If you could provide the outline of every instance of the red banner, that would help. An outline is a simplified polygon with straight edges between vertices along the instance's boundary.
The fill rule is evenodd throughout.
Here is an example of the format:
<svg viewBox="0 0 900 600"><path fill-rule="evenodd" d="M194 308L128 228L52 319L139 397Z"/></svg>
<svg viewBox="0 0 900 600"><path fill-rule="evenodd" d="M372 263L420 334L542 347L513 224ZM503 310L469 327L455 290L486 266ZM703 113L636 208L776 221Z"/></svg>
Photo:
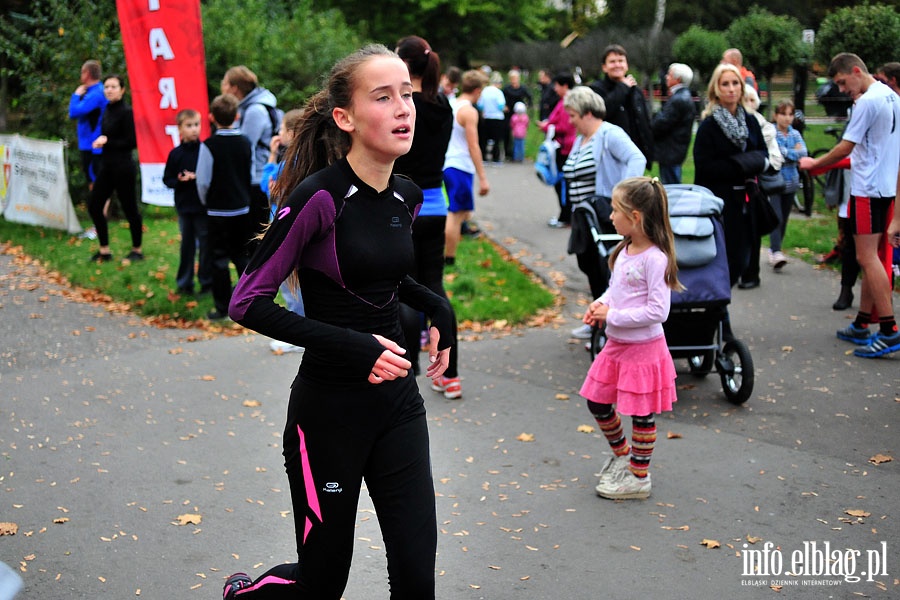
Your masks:
<svg viewBox="0 0 900 600"><path fill-rule="evenodd" d="M167 155L179 142L175 116L182 109L190 108L201 112L202 140L209 135L207 116L209 106L205 68L205 60L199 0L116 0L128 73L128 81L133 105L142 183L142 200L146 203L171 206L173 201L172 191L163 184L162 177Z"/></svg>

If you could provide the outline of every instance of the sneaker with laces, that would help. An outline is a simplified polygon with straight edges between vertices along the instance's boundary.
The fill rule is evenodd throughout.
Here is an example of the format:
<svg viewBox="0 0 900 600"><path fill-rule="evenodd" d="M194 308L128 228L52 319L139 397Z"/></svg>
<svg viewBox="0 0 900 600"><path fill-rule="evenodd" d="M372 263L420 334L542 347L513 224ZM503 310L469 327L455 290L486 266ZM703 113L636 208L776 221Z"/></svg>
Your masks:
<svg viewBox="0 0 900 600"><path fill-rule="evenodd" d="M890 335L885 335L881 333L873 334L871 343L862 348L856 349L853 355L866 358L875 358L883 356L890 353L900 351L900 332L896 332Z"/></svg>
<svg viewBox="0 0 900 600"><path fill-rule="evenodd" d="M461 398L461 383L459 377L448 378L441 376L437 382L432 381L431 388L434 391L443 393L444 397L448 399L457 399Z"/></svg>
<svg viewBox="0 0 900 600"><path fill-rule="evenodd" d="M851 342L858 345L868 345L873 342L876 334L867 328L858 328L852 323L845 328L837 330L836 334L839 339Z"/></svg>
<svg viewBox="0 0 900 600"><path fill-rule="evenodd" d="M599 478L599 482L595 489L599 495L601 485L608 484L616 479L622 470L626 469L630 461L630 454L620 456L614 455L608 458L601 470Z"/></svg>
<svg viewBox="0 0 900 600"><path fill-rule="evenodd" d="M251 578L246 573L235 573L226 580L223 590L223 600L233 600L236 592L248 588L252 586L253 582Z"/></svg>
<svg viewBox="0 0 900 600"><path fill-rule="evenodd" d="M576 328L571 331L571 336L577 339L583 339L587 340L591 339L592 331L592 325L584 324Z"/></svg>
<svg viewBox="0 0 900 600"><path fill-rule="evenodd" d="M599 496L609 499L645 499L650 496L651 488L651 484L650 475L643 479L636 477L627 467L619 472L618 476L609 482L599 484L596 489Z"/></svg>

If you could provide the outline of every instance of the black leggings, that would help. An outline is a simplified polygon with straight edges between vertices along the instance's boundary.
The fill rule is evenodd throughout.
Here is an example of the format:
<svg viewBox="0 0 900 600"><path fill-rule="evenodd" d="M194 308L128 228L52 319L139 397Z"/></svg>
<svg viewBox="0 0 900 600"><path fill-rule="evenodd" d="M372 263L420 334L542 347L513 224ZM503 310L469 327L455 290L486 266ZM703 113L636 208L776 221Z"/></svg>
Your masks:
<svg viewBox="0 0 900 600"><path fill-rule="evenodd" d="M413 224L413 239L416 264L416 271L410 274L414 280L423 285L442 297L447 298L443 283L445 230L446 216L418 216ZM418 365L420 349L420 335L424 322L424 316L419 312L404 304L400 304L400 311L407 352L405 356L414 365ZM456 318L451 304L453 341L450 349L449 364L443 376L449 378L458 377L458 362L457 327Z"/></svg>
<svg viewBox="0 0 900 600"><path fill-rule="evenodd" d="M104 213L104 207L114 191L116 191L119 202L128 221L131 235L132 244L133 248L140 248L142 244L142 217L137 203L136 186L136 168L134 162L130 158L126 160L102 160L100 171L94 183L88 205L88 209L97 233L97 238L100 246L109 246L109 234L107 218Z"/></svg>
<svg viewBox="0 0 900 600"><path fill-rule="evenodd" d="M425 406L412 377L375 385L309 382L301 373L293 383L284 438L284 457L291 491L299 562L275 567L257 579L251 588L237 592L236 599L340 599L348 578L356 531L359 492L364 479L374 505L386 548L391 600L433 600L437 528Z"/></svg>

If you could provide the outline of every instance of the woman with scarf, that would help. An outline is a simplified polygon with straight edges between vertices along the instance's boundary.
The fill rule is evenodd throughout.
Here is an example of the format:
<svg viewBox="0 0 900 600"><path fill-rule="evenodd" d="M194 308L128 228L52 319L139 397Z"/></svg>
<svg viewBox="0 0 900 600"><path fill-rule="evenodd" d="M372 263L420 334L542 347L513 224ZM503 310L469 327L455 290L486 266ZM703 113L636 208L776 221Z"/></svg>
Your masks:
<svg viewBox="0 0 900 600"><path fill-rule="evenodd" d="M696 134L693 152L696 172L695 184L705 186L724 201L723 222L731 286L736 283L749 261L751 244L757 240L753 227L753 198L748 198L746 180L753 179L768 167L766 143L756 118L742 107L744 83L736 66L721 63L712 74L708 89L708 105L702 115L703 119Z"/></svg>

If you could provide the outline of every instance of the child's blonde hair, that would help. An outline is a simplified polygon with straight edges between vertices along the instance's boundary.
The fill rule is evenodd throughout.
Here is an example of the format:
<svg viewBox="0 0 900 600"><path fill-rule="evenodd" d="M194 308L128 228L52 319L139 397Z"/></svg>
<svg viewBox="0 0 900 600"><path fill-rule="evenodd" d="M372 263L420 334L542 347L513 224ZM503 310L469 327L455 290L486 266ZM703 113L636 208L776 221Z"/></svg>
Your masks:
<svg viewBox="0 0 900 600"><path fill-rule="evenodd" d="M176 115L176 124L179 128L187 121L193 119L197 119L201 117L200 112L194 109L187 108L179 111Z"/></svg>
<svg viewBox="0 0 900 600"><path fill-rule="evenodd" d="M612 193L612 202L614 207L627 215L634 210L642 214L641 227L643 234L668 257L668 263L665 274L665 282L670 289L680 291L684 289L677 276L677 267L674 246L674 237L669 220L667 195L665 189L658 179L642 176L625 179L615 186ZM630 243L630 237L626 236L616 247L609 258L609 265L611 270L619 253Z"/></svg>

